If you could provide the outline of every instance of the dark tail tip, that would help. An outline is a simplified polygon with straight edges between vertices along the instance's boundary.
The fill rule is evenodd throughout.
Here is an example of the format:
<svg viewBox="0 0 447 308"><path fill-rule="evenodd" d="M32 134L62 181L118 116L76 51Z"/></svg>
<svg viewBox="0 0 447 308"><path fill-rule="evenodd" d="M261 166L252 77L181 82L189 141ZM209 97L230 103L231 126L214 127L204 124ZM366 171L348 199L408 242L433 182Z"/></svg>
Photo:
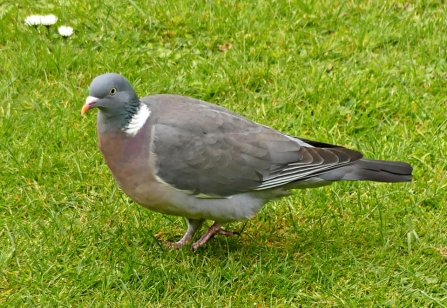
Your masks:
<svg viewBox="0 0 447 308"><path fill-rule="evenodd" d="M410 164L405 162L389 161L376 160L360 159L353 164L354 170L353 172L346 175L343 179L350 180L365 180L381 182L407 182L412 180L412 171L413 169Z"/></svg>

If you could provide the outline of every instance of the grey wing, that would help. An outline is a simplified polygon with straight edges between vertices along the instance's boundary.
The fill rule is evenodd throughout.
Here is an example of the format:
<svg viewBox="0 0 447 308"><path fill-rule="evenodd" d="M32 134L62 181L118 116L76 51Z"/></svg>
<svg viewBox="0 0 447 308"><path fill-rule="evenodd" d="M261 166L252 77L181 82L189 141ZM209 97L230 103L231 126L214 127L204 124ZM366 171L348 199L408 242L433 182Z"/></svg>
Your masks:
<svg viewBox="0 0 447 308"><path fill-rule="evenodd" d="M156 157L155 173L163 181L181 190L185 190L192 194L214 197L224 197L255 189L261 185L265 179L276 170L280 170L291 161L301 160L300 146L292 141L284 139L275 140L275 134L262 133L262 127L248 129L248 131L232 132L225 133L221 132L204 132L198 134L189 130L157 123L154 128L153 151ZM266 138L272 139L266 142Z"/></svg>
<svg viewBox="0 0 447 308"><path fill-rule="evenodd" d="M223 109L198 101L192 101L192 104L176 105L177 108L170 108L166 101L159 109L153 124L152 150L156 158L155 172L159 180L190 194L213 197L226 197L239 193L255 190L269 189L314 176L345 165L361 157L360 153L340 147L327 148L318 148L269 128L250 121L243 117Z"/></svg>

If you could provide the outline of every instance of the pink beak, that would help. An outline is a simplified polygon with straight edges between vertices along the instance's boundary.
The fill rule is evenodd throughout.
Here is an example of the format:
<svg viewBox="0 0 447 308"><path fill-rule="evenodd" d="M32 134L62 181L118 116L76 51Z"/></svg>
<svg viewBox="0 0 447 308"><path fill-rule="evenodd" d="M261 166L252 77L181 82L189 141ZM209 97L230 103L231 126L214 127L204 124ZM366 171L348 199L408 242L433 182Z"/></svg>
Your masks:
<svg viewBox="0 0 447 308"><path fill-rule="evenodd" d="M89 111L92 107L92 105L98 101L99 99L95 97L91 96L88 96L85 103L82 108L81 111L81 115L83 115Z"/></svg>

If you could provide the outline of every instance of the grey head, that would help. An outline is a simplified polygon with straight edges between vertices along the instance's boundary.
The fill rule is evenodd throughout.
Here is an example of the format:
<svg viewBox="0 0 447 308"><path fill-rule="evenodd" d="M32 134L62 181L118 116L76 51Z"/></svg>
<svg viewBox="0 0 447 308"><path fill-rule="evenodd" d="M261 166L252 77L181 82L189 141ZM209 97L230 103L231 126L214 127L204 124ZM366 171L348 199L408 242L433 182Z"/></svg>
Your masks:
<svg viewBox="0 0 447 308"><path fill-rule="evenodd" d="M133 115L139 111L140 101L129 81L124 77L115 73L108 73L96 77L92 82L89 89L89 95L81 111L81 115L87 113L90 109L97 108L99 109L98 116L98 127L103 131L111 131L120 129L126 126L132 118Z"/></svg>

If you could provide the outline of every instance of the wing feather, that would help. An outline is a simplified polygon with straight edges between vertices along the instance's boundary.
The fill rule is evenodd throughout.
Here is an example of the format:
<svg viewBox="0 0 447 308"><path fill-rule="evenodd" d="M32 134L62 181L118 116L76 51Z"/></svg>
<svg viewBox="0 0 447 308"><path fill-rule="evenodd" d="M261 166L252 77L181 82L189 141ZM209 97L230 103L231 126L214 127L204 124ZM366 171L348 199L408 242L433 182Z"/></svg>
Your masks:
<svg viewBox="0 0 447 308"><path fill-rule="evenodd" d="M157 159L155 169L157 177L164 182L178 189L190 192L198 196L217 197L225 197L248 191L270 189L312 177L349 164L363 156L359 152L333 145L290 137L270 128L260 125L232 112L217 106L189 98L169 95L157 95L143 99L151 111L150 124L153 130L151 148Z"/></svg>

